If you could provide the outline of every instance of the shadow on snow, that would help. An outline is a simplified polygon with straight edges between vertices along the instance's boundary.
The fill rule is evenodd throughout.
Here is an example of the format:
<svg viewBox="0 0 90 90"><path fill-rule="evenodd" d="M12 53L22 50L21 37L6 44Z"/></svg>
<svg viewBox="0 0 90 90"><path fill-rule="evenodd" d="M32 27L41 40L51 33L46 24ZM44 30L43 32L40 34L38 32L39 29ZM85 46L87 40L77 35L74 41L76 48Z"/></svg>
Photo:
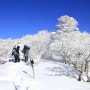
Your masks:
<svg viewBox="0 0 90 90"><path fill-rule="evenodd" d="M51 71L52 73L51 74L47 74L47 75L52 76L65 76L73 78L78 79L78 71L74 69L74 68L64 64L59 65L61 66L50 67L52 68L46 68L47 71Z"/></svg>

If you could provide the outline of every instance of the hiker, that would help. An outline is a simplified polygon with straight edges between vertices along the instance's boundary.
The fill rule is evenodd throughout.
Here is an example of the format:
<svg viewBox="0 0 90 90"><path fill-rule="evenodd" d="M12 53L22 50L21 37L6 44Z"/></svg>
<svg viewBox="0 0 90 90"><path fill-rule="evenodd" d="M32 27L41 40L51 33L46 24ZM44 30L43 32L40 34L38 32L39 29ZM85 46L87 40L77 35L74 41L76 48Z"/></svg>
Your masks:
<svg viewBox="0 0 90 90"><path fill-rule="evenodd" d="M14 47L12 51L12 55L14 55L15 61L16 62L20 62L19 53L20 46L16 46L18 47Z"/></svg>
<svg viewBox="0 0 90 90"><path fill-rule="evenodd" d="M27 62L29 57L29 50L30 50L29 46L25 45L24 46L24 47L22 51L22 52L24 55L25 62Z"/></svg>

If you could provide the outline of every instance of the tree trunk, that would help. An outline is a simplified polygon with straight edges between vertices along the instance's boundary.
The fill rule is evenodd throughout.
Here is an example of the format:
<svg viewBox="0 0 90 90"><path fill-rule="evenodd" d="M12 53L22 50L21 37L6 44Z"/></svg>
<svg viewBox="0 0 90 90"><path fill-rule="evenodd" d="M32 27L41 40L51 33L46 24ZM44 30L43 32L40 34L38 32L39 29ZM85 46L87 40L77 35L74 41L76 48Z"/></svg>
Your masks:
<svg viewBox="0 0 90 90"><path fill-rule="evenodd" d="M74 64L74 67L77 71L78 69L77 64Z"/></svg>
<svg viewBox="0 0 90 90"><path fill-rule="evenodd" d="M81 81L83 72L83 64L82 64L79 71L80 72L79 76L78 81Z"/></svg>
<svg viewBox="0 0 90 90"><path fill-rule="evenodd" d="M87 82L90 82L90 77L87 77Z"/></svg>
<svg viewBox="0 0 90 90"><path fill-rule="evenodd" d="M87 82L90 82L90 62L88 62L88 68L87 72L88 70L87 75Z"/></svg>
<svg viewBox="0 0 90 90"><path fill-rule="evenodd" d="M88 62L86 62L85 67L85 68L84 72L88 72Z"/></svg>
<svg viewBox="0 0 90 90"><path fill-rule="evenodd" d="M80 72L79 76L78 81L81 81L82 77L82 71L78 71Z"/></svg>

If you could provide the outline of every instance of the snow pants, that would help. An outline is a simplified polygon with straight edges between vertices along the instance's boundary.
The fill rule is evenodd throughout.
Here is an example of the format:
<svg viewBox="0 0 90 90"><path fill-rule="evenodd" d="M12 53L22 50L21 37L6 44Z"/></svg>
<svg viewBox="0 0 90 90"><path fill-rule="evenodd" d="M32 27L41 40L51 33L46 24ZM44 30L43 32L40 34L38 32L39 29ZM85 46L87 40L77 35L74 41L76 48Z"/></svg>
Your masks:
<svg viewBox="0 0 90 90"><path fill-rule="evenodd" d="M19 55L15 54L17 55L14 55L15 61L16 62L20 62L20 60Z"/></svg>

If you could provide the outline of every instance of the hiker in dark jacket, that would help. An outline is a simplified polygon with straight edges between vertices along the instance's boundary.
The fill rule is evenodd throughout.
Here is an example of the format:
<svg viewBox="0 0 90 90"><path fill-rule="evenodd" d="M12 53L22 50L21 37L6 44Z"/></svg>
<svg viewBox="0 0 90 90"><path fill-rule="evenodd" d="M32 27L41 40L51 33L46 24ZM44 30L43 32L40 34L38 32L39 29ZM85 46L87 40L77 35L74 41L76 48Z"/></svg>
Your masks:
<svg viewBox="0 0 90 90"><path fill-rule="evenodd" d="M13 48L12 55L14 55L15 61L16 62L20 62L19 53L20 46L17 46L17 48Z"/></svg>
<svg viewBox="0 0 90 90"><path fill-rule="evenodd" d="M29 57L29 52L30 48L26 45L24 45L24 47L22 51L22 52L24 55L25 62L27 62Z"/></svg>

